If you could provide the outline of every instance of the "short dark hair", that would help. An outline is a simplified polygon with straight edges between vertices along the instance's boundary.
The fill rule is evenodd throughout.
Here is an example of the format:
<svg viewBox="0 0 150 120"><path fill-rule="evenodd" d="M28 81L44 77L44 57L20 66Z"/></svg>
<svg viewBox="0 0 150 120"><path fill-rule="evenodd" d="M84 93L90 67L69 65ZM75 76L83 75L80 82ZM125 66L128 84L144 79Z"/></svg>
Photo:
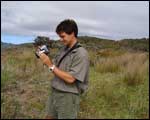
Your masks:
<svg viewBox="0 0 150 120"><path fill-rule="evenodd" d="M78 28L76 22L74 20L70 19L67 19L63 21L57 26L56 31L56 33L59 34L62 32L64 32L68 34L71 34L73 31L76 38L78 33Z"/></svg>

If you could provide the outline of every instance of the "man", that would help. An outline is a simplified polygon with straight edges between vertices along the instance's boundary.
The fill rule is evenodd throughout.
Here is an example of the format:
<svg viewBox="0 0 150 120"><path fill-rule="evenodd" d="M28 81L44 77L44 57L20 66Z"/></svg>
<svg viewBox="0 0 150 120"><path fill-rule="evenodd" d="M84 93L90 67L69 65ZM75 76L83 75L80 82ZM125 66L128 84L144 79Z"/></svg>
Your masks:
<svg viewBox="0 0 150 120"><path fill-rule="evenodd" d="M60 41L65 45L56 56L53 62L53 64L51 60L48 56L43 53L40 54L40 59L41 59L43 63L47 65L54 75L54 77L51 82L52 91L48 101L48 112L46 118L51 119L49 118L62 119L73 119L77 118L77 113L79 110L79 96L83 91L87 89L88 80L89 66L88 52L79 44L77 39L78 29L77 24L72 20L68 19L63 21L57 26L56 31L59 36L61 39Z"/></svg>

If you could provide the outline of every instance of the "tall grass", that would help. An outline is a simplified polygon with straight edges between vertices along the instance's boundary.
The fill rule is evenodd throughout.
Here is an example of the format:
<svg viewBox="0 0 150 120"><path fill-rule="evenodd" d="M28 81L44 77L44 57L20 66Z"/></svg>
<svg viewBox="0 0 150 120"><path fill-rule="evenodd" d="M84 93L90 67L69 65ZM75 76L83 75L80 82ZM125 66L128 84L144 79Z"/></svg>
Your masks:
<svg viewBox="0 0 150 120"><path fill-rule="evenodd" d="M100 58L100 59L96 64L95 66L97 67L95 67L96 71L103 73L109 72L113 73L114 72L118 72L120 70L120 66L118 62L117 58Z"/></svg>
<svg viewBox="0 0 150 120"><path fill-rule="evenodd" d="M137 85L143 83L148 75L148 68L149 62L148 58L146 61L145 58L147 56L140 57L139 58L140 54L135 60L128 63L123 70L124 72L124 74L122 78L127 85Z"/></svg>
<svg viewBox="0 0 150 120"><path fill-rule="evenodd" d="M148 118L149 114L149 91L148 93L149 85L149 53L130 53L119 51L103 51L106 53L93 51L89 51L91 64L90 69L89 89L88 89L87 93L81 96L80 110L78 118L100 118L104 119L121 118ZM2 58L2 62L1 69L2 67L1 76L1 81L2 85L1 90L2 90L1 95L2 99L1 103L2 109L1 114L2 118L10 119L15 118L43 118L45 114L45 105L48 95L50 84L50 80L52 76L48 71L46 67L44 68L40 60L35 57L33 49L24 49L17 51L19 50L5 51L8 52ZM52 50L53 53L57 50Z"/></svg>
<svg viewBox="0 0 150 120"><path fill-rule="evenodd" d="M9 81L10 77L10 75L9 71L5 70L2 70L1 75L1 87L6 86L4 85L8 82L6 81Z"/></svg>
<svg viewBox="0 0 150 120"><path fill-rule="evenodd" d="M149 118L149 54L147 53L127 53L122 55L114 57L110 57L100 58L96 63L90 70L90 79L89 88L87 94L82 97L81 102L81 110L79 116L79 118L85 118L89 119L91 118L112 119L112 118L116 119L120 118L129 119ZM118 66L117 69L113 70L112 69L114 62Z"/></svg>
<svg viewBox="0 0 150 120"><path fill-rule="evenodd" d="M111 57L104 57L100 58L98 62L95 65L95 69L97 72L104 73L110 72L113 73L121 72L123 73L123 77L122 78L126 84L131 85L139 84L143 82L148 73L148 66L149 62L148 55L147 53L127 53L122 55L110 58Z"/></svg>
<svg viewBox="0 0 150 120"><path fill-rule="evenodd" d="M43 111L45 107L45 100L46 102L48 95L47 97L49 86L49 81L52 76L53 75L49 73L47 68L43 66L43 65L40 60L35 57L34 52L33 50L29 48L30 49L24 49L20 50L20 52L14 50L10 51L8 51L7 50L2 59L2 64L1 69L2 67L1 78L1 88L2 92L1 96L3 101L1 102L2 110L1 112L2 118L40 118L44 115ZM6 57L5 55L6 53L7 55Z"/></svg>

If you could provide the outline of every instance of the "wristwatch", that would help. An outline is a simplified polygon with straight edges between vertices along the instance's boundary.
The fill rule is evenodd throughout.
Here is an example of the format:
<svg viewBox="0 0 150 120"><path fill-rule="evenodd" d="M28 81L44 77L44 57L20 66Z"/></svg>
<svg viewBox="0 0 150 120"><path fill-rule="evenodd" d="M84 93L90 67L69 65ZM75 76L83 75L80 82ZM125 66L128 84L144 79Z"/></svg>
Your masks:
<svg viewBox="0 0 150 120"><path fill-rule="evenodd" d="M55 67L55 65L51 65L53 66L49 67L50 72L54 72L53 71Z"/></svg>

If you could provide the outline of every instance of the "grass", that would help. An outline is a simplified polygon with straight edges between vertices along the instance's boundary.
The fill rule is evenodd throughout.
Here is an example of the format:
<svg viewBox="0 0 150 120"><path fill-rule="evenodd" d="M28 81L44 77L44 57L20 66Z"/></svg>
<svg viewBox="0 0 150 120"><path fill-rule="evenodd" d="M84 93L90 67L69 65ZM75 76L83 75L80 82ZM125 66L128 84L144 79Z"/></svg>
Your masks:
<svg viewBox="0 0 150 120"><path fill-rule="evenodd" d="M148 54L146 53L126 53L121 55L113 57L103 57L103 56L96 62L94 66L95 66L95 70L101 73L106 73L108 72L115 73L113 72L117 73L122 72L124 74L122 78L126 84L131 85L139 84L143 82L145 78L145 76L148 76L148 67L149 63Z"/></svg>
<svg viewBox="0 0 150 120"><path fill-rule="evenodd" d="M148 78L146 78L144 83L137 86L130 86L126 85L122 79L121 79L123 74L121 73L101 73L95 72L94 68L91 68L90 77L90 86L88 91L86 95L82 96L81 103L81 110L79 116L79 118L84 118L91 119L89 118L112 119L117 119L122 118L127 119L132 118L130 119L138 118L136 119L143 118L148 118L149 114L149 106L148 108L149 102L148 83Z"/></svg>
<svg viewBox="0 0 150 120"><path fill-rule="evenodd" d="M89 51L91 64L90 69L90 75L89 88L87 92L81 96L80 109L78 116L79 119L84 118L91 119L89 118L112 119L130 119L148 119L149 117L149 67L149 53L141 53L137 52L133 53L129 52L119 51L103 50L105 51ZM7 51L1 56L2 60L1 65L2 63L1 80L1 118L6 119L20 118L25 119L32 118L36 119L44 118L45 114L45 104L47 100L49 92L50 86L50 79L54 76L48 72L47 68L44 68L40 61L34 57L34 52L31 48L27 48L19 51L15 49ZM56 53L57 49L52 50L52 54Z"/></svg>

